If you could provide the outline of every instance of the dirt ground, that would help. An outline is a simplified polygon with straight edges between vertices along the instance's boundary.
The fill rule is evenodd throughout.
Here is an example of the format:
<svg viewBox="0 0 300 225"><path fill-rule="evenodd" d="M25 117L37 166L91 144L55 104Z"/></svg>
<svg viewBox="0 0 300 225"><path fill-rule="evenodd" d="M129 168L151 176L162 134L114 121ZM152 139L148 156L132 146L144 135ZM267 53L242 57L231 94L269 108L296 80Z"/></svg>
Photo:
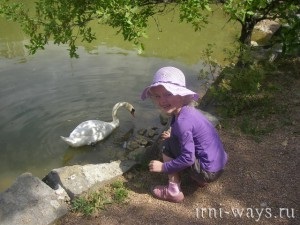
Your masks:
<svg viewBox="0 0 300 225"><path fill-rule="evenodd" d="M206 225L215 224L263 224L267 225L280 224L288 225L293 224L300 224L299 215L299 174L300 128L299 124L300 118L300 82L299 75L279 93L275 103L286 110L285 116L275 114L264 119L271 120L277 125L270 132L260 137L259 141L247 135L240 133L235 124L242 118L234 118L229 121L230 128L219 128L219 133L229 156L229 160L224 173L219 180L203 188L198 188L196 184L184 175L182 181L182 188L186 198L182 203L172 203L159 200L152 197L149 191L151 185L167 183L167 175L153 173L143 170L133 169L121 177L129 191L129 199L127 203L109 206L95 215L87 217L70 212L59 221L58 225L113 225L122 224L126 225L147 224L202 224Z"/></svg>

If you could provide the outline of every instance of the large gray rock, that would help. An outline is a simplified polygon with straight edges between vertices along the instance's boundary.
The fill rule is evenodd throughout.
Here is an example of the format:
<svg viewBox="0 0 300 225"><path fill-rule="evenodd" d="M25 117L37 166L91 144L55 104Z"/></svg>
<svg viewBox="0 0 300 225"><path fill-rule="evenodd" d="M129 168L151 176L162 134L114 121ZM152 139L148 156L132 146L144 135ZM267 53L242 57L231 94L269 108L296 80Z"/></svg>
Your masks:
<svg viewBox="0 0 300 225"><path fill-rule="evenodd" d="M96 186L98 187L107 183L111 180L122 174L127 171L135 165L136 165L136 162L132 160L127 160L125 161L115 161L110 163L96 164L90 164L82 166L78 165L62 167L63 168L54 169L43 179L48 185L55 189L56 189L60 186L64 188L70 197L72 199L93 188Z"/></svg>
<svg viewBox="0 0 300 225"><path fill-rule="evenodd" d="M68 209L68 205L65 201L65 193L59 186L56 192L39 179L33 176L29 173L25 173L19 176L14 184L4 192L0 193L0 225L45 225L52 224L56 220L67 213Z"/></svg>
<svg viewBox="0 0 300 225"><path fill-rule="evenodd" d="M25 173L18 177L14 184L4 192L0 193L0 225L49 225L53 223L68 212L68 202L74 197L90 190L94 187L98 187L107 183L127 171L137 163L132 160L127 160L125 161L115 161L110 163L96 164L95 165L91 164L82 166L78 165L54 169L42 180L33 176L29 173Z"/></svg>

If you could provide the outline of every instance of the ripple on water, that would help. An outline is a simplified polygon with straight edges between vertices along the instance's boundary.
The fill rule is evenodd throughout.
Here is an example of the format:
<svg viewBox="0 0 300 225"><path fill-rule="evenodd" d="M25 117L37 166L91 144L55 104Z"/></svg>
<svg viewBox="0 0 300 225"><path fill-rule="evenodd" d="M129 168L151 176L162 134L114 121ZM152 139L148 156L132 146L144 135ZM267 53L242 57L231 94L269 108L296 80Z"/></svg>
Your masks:
<svg viewBox="0 0 300 225"><path fill-rule="evenodd" d="M153 58L140 57L133 54L129 55L111 54L89 55L85 53L80 53L80 60L70 60L67 55L54 51L44 51L39 57L35 57L22 64L8 64L0 69L0 124L1 140L0 189L11 175L11 183L21 173L27 171L32 172L35 176L44 177L51 169L67 165L106 162L121 156L123 143L119 143L123 136L131 129L136 130L143 127L149 127L159 123L157 112L150 101L143 102L139 99L140 91L151 81L153 71L162 65L177 65L184 70L197 74L196 70L190 68L177 62ZM105 121L112 121L111 113L113 105L119 101L129 101L136 107L136 116L134 120L125 109L119 109L118 116L121 122L120 127L107 139L93 147L87 146L75 149L68 146L61 140L59 136L66 136L81 122L91 119L99 119ZM196 85L192 81L188 84ZM193 76L192 80L198 79Z"/></svg>

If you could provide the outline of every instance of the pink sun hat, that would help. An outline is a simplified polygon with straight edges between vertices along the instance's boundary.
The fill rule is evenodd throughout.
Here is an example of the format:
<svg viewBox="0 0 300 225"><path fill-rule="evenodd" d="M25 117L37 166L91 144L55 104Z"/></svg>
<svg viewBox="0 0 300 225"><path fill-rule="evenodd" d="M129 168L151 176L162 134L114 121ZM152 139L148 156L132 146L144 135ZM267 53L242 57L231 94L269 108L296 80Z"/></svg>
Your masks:
<svg viewBox="0 0 300 225"><path fill-rule="evenodd" d="M155 87L161 85L168 91L174 95L184 96L191 95L192 95L194 100L197 101L199 97L200 96L196 93L186 88L186 85L185 76L182 71L174 67L163 67L158 70L155 74L153 79L152 84L144 89L141 95L141 99L144 100L148 97L149 97L149 91L151 87Z"/></svg>

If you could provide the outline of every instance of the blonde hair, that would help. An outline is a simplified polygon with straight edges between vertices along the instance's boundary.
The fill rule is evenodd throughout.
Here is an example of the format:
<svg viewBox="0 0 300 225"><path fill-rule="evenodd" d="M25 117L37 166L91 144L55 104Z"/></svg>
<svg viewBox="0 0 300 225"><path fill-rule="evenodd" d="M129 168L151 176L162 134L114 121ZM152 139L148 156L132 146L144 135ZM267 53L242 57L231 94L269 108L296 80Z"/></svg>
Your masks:
<svg viewBox="0 0 300 225"><path fill-rule="evenodd" d="M192 95L185 95L187 96L183 96L184 100L184 104L186 107L186 105L194 107L198 106L198 102L194 100L194 96Z"/></svg>
<svg viewBox="0 0 300 225"><path fill-rule="evenodd" d="M183 106L189 106L194 107L198 106L198 102L194 100L194 99L193 95L187 95L185 96L180 96L183 100ZM151 93L152 92L149 92L149 96L153 103L156 104L156 102Z"/></svg>
<svg viewBox="0 0 300 225"><path fill-rule="evenodd" d="M187 95L183 96L177 95L180 96L183 100L183 106L190 106L194 107L198 106L197 100L196 102L194 99L194 95ZM152 89L150 88L148 91L149 96L152 101L156 104L156 102L154 98L153 97ZM172 94L174 96L171 92L169 93Z"/></svg>

